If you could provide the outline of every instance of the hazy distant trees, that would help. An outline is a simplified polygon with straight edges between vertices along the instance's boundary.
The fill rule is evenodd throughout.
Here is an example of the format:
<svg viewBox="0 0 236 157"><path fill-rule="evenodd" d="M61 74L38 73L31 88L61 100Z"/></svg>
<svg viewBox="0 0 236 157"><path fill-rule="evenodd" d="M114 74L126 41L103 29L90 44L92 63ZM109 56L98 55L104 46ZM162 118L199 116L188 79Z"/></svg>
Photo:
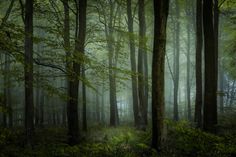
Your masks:
<svg viewBox="0 0 236 157"><path fill-rule="evenodd" d="M154 26L154 42L153 53L152 74L152 147L158 150L160 150L162 145L163 138L164 120L164 109L165 105L164 90L164 83L165 85L164 77L165 65L166 33L166 28L169 6L169 0L160 0L158 1L154 1L154 19L155 17Z"/></svg>

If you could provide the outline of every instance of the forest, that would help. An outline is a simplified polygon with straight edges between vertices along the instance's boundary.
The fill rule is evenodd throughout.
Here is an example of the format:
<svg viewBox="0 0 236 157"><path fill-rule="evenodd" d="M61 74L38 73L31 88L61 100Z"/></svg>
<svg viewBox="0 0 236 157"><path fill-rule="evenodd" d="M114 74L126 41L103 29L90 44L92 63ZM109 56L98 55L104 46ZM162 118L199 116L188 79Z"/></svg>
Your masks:
<svg viewBox="0 0 236 157"><path fill-rule="evenodd" d="M236 0L230 0L0 0L0 157L236 157Z"/></svg>

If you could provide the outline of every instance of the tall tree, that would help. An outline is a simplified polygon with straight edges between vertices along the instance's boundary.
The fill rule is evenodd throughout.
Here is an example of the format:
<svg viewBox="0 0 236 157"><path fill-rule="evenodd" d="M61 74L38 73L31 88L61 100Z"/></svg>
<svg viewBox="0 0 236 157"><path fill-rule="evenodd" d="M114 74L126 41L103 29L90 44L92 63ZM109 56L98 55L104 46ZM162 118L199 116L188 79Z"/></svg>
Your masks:
<svg viewBox="0 0 236 157"><path fill-rule="evenodd" d="M196 87L195 106L195 122L197 123L197 127L201 127L202 125L202 51L203 37L202 32L203 34L202 21L202 0L197 0L196 3L197 8L196 15L196 51L195 58L196 62L195 71Z"/></svg>
<svg viewBox="0 0 236 157"><path fill-rule="evenodd" d="M133 20L132 9L132 5L131 0L127 0L126 2L127 8L127 12L128 22L127 20L128 25L129 37L130 55L131 68L132 74L131 78L132 80L132 95L133 105L134 123L137 128L139 121L139 115L138 92L137 84L136 69L136 63L135 46L134 36L133 27Z"/></svg>
<svg viewBox="0 0 236 157"><path fill-rule="evenodd" d="M147 96L145 93L145 74L144 63L145 63L144 59L146 55L146 33L146 28L145 11L145 7L144 0L139 0L138 2L139 12L138 10L139 26L139 39L138 58L138 89L139 103L139 107L141 115L141 119L140 119L142 127L147 125L147 102L145 96Z"/></svg>
<svg viewBox="0 0 236 157"><path fill-rule="evenodd" d="M217 123L217 98L216 94L217 90L217 55L215 49L215 38L213 20L214 22L213 11L213 0L204 0L203 3L203 20L204 40L204 44L205 64L205 75L204 106L204 113L203 111L204 116L203 125L203 130L211 132L215 132L215 126Z"/></svg>
<svg viewBox="0 0 236 157"><path fill-rule="evenodd" d="M70 48L71 50L70 45L70 22L69 11L69 7L68 0L63 0L62 3L63 1L64 13L64 35L63 33L64 46L66 58L66 70L68 74L70 73L71 65L70 59L71 55ZM69 92L69 79L70 81L69 75L67 75L66 82L67 92ZM65 114L67 113L63 113L63 123L65 124L66 119L65 116L66 118ZM67 106L69 103L67 99L67 101ZM66 108L64 105L64 110L66 110Z"/></svg>
<svg viewBox="0 0 236 157"><path fill-rule="evenodd" d="M83 116L82 122L83 120L82 125L83 131L87 131L87 106L86 91L86 86L84 82L82 84L82 95L83 107L82 118ZM82 76L84 80L86 79L85 76L85 67L83 64L82 69Z"/></svg>
<svg viewBox="0 0 236 157"><path fill-rule="evenodd" d="M105 2L99 1L101 8L101 10L98 9L100 15L101 13L103 17L104 18L102 22L100 18L100 20L103 24L105 28L105 35L107 43L108 57L108 62L109 72L108 70L109 76L109 85L110 89L109 93L110 105L110 126L115 126L119 124L119 118L117 104L116 76L116 71L113 69L116 67L117 61L117 56L116 47L118 42L115 39L114 33L115 31L114 26L115 28L116 22L117 14L119 7L117 4L117 2L113 0L109 0L108 2ZM107 4L108 8L108 10L109 11L105 12L104 8Z"/></svg>
<svg viewBox="0 0 236 157"><path fill-rule="evenodd" d="M164 76L165 67L166 37L166 29L167 21L169 6L169 0L154 0L154 20L155 18L154 27L154 42L153 53L152 74L152 147L158 150L160 150L162 146L163 133L164 123L164 108L165 104L164 91L164 83L165 85Z"/></svg>
<svg viewBox="0 0 236 157"><path fill-rule="evenodd" d="M192 117L191 119L191 94L190 77L190 66L191 68L190 61L191 63L190 58L190 50L191 46L190 48L191 43L190 36L191 27L190 22L191 24L191 17L190 19L191 13L191 9L190 5L189 0L186 0L186 9L185 13L186 11L187 23L187 56L186 54L187 58L187 66L186 71L187 75L186 80L187 78L186 87L187 103L187 116L189 121L191 121Z"/></svg>
<svg viewBox="0 0 236 157"><path fill-rule="evenodd" d="M174 57L174 111L173 109L174 113L174 120L179 120L178 109L178 98L179 82L179 65L180 49L180 41L179 43L180 37L180 19L179 21L180 16L179 1L180 0L175 0L176 10L176 26L175 39L174 43L175 42L176 49Z"/></svg>
<svg viewBox="0 0 236 157"><path fill-rule="evenodd" d="M99 123L100 123L100 118L101 120L100 116L101 118L100 113L100 101L98 93L96 92L95 98L96 100L96 105L95 103L96 107L95 105L96 113L96 122Z"/></svg>
<svg viewBox="0 0 236 157"><path fill-rule="evenodd" d="M218 59L222 58L219 55L219 20L220 20L219 16L220 12L220 8L224 2L224 0L219 6L219 2L218 0L214 0L214 24L215 40L215 49L216 57L216 61L218 65L216 70L217 72L219 81L218 82L219 86L219 90L220 92L218 96L219 96L219 108L221 113L223 113L224 109L223 98L223 92L224 88L223 84L224 76L222 64ZM218 72L219 70L219 74Z"/></svg>
<svg viewBox="0 0 236 157"><path fill-rule="evenodd" d="M32 139L34 132L34 117L33 90L33 0L26 0L25 5L25 47L24 66L25 88L25 124L26 140L27 144L32 145Z"/></svg>
<svg viewBox="0 0 236 157"><path fill-rule="evenodd" d="M68 127L68 143L72 145L77 144L79 141L79 130L78 109L78 95L79 81L81 62L81 56L83 55L85 46L86 28L86 14L87 0L78 0L78 4L77 2L79 13L79 25L78 36L76 33L75 48L75 49L72 55L73 58L71 70L69 84L69 100L67 106Z"/></svg>

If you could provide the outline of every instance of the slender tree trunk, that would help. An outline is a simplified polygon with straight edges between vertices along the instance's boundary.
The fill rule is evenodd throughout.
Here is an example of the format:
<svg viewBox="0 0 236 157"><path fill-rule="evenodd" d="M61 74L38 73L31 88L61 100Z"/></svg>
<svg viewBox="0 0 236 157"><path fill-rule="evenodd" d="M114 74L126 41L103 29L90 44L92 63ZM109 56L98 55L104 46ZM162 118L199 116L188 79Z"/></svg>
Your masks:
<svg viewBox="0 0 236 157"><path fill-rule="evenodd" d="M32 145L32 140L34 132L34 117L33 90L33 0L26 0L25 7L25 64L24 70L25 82L25 127L26 137L26 141L28 145Z"/></svg>
<svg viewBox="0 0 236 157"><path fill-rule="evenodd" d="M100 102L98 93L96 93L96 119L97 123L100 123Z"/></svg>
<svg viewBox="0 0 236 157"><path fill-rule="evenodd" d="M219 101L220 113L224 113L224 76L223 67L221 66L223 66L221 62L219 65L219 88L221 93L219 97Z"/></svg>
<svg viewBox="0 0 236 157"><path fill-rule="evenodd" d="M178 109L178 98L179 82L179 62L180 50L180 46L179 42L180 38L179 39L180 28L180 24L179 20L180 16L179 6L179 2L178 1L180 0L175 0L176 4L176 33L175 38L176 46L175 63L175 69L174 78L175 76L174 83L174 120L178 121L179 120Z"/></svg>
<svg viewBox="0 0 236 157"><path fill-rule="evenodd" d="M83 131L87 131L87 107L86 102L87 104L86 93L86 87L84 81L82 84L82 94L83 108L83 116L82 114L83 120L82 118L83 122ZM83 64L82 69L82 78L85 79L86 79L85 76L85 68Z"/></svg>
<svg viewBox="0 0 236 157"><path fill-rule="evenodd" d="M229 92L230 90L229 94L230 93L228 101L229 102L228 105L231 109L233 105L233 101L235 93L235 85L236 81L234 80L232 83L231 91L230 89Z"/></svg>
<svg viewBox="0 0 236 157"><path fill-rule="evenodd" d="M202 0L197 0L196 3L197 8L196 15L196 53L195 57L196 63L195 69L196 75L195 73L196 79L196 89L195 108L195 122L197 123L197 127L199 127L199 129L202 125L202 88L202 49L203 39L202 30L203 32L202 23Z"/></svg>
<svg viewBox="0 0 236 157"><path fill-rule="evenodd" d="M37 69L37 73L36 84L36 96L35 100L36 98L35 103L35 125L38 126L39 124L39 120L40 112L39 108L40 104L40 96L39 81L39 69Z"/></svg>
<svg viewBox="0 0 236 157"><path fill-rule="evenodd" d="M219 13L218 0L214 0L214 7L213 5L214 14L213 16L214 20L213 24L215 39L214 38L215 42L215 57L217 66L215 70L217 75L218 73L218 65L219 67L218 62L218 48L219 32ZM218 78L218 75L217 76Z"/></svg>
<svg viewBox="0 0 236 157"><path fill-rule="evenodd" d="M71 53L70 48L71 50L70 43L70 22L69 11L69 7L68 0L63 0L64 12L64 35L63 33L64 46L66 57L66 70L68 73L69 74L72 68L71 59L70 61ZM70 78L69 75L67 75L66 80L67 88L67 92L69 92L69 88L70 82L69 83ZM68 106L64 105L64 113L63 115L64 119L63 117L64 124L66 124L65 121L66 121L65 110L67 113L67 110ZM67 100L67 105L69 105L69 100ZM76 19L77 22L78 19ZM75 17L77 18L77 16Z"/></svg>
<svg viewBox="0 0 236 157"><path fill-rule="evenodd" d="M44 92L42 89L40 96L40 120L39 124L40 122L40 127L43 127L44 123L44 99L45 95L44 97Z"/></svg>
<svg viewBox="0 0 236 157"><path fill-rule="evenodd" d="M204 0L203 3L203 19L204 41L205 61L205 79L204 106L204 115L203 128L206 132L207 131L215 133L215 127L217 123L217 98L216 94L217 90L217 55L215 49L215 38L213 22L213 0Z"/></svg>
<svg viewBox="0 0 236 157"><path fill-rule="evenodd" d="M116 74L113 68L116 66L115 63L114 59L115 55L114 42L115 42L113 34L113 26L114 14L114 10L115 4L111 1L109 1L109 13L108 22L109 23L105 24L105 32L107 43L108 53L109 71L109 76L110 98L110 126L114 126L118 125L119 121L119 117L118 113L117 104L116 85Z"/></svg>
<svg viewBox="0 0 236 157"><path fill-rule="evenodd" d="M223 88L223 80L222 76L221 76L223 72L221 68L221 64L217 64L221 62L218 62L219 50L219 13L220 13L218 4L218 0L214 0L214 25L215 41L215 47L216 59L217 65L216 72L218 75L218 68L219 70L220 71L218 77L217 75L219 82L219 91L222 92ZM222 114L223 112L223 98L222 94L220 94L218 95L219 99L218 98L219 102L219 104L220 110L219 110Z"/></svg>
<svg viewBox="0 0 236 157"><path fill-rule="evenodd" d="M8 58L6 54L5 53L4 66L4 75L3 79L4 85L3 89L4 87L3 94L3 110L4 108L3 117L3 127L5 127L6 129L7 125L7 116L9 112L8 107L8 86L9 86L8 82L9 84L8 79L8 72L9 74L8 64L7 62Z"/></svg>
<svg viewBox="0 0 236 157"><path fill-rule="evenodd" d="M139 121L139 115L138 92L137 83L137 79L136 72L137 74L136 67L136 63L135 46L134 35L133 28L133 24L132 9L131 0L127 0L127 9L128 25L129 37L130 55L131 69L132 73L133 73L131 77L132 81L132 92L133 108L134 120L134 124L137 128Z"/></svg>
<svg viewBox="0 0 236 157"><path fill-rule="evenodd" d="M74 145L79 143L79 130L78 109L78 94L79 82L78 78L80 74L80 63L77 62L82 60L79 56L84 53L85 42L86 30L86 13L87 1L85 0L79 0L78 6L79 12L79 28L78 35L76 38L75 49L73 55L73 59L77 61L72 61L72 70L71 77L69 81L69 100L67 106L68 127L68 142L70 145Z"/></svg>
<svg viewBox="0 0 236 157"><path fill-rule="evenodd" d="M103 81L102 92L103 93L104 93L102 96L102 100L101 109L101 121L104 126L105 123L105 106L104 102L105 104L104 100L105 91L104 88L104 83Z"/></svg>
<svg viewBox="0 0 236 157"><path fill-rule="evenodd" d="M163 139L164 121L164 109L165 105L164 90L165 83L164 79L165 63L165 58L166 36L166 28L169 6L169 0L155 0L154 3L154 15L155 20L154 25L154 44L153 53L152 74L152 147L158 150L160 150L162 146Z"/></svg>
<svg viewBox="0 0 236 157"><path fill-rule="evenodd" d="M144 58L146 51L145 52L146 44L146 39L145 35L146 33L145 14L145 7L144 0L139 0L138 3L139 9L138 13L139 21L139 39L138 58L138 92L140 109L141 117L140 122L141 120L141 126L146 128L147 122L147 107L145 95L145 83L144 62Z"/></svg>
<svg viewBox="0 0 236 157"><path fill-rule="evenodd" d="M187 99L187 110L188 120L190 121L192 120L191 113L191 95L190 78L190 65L191 67L190 62L191 62L190 59L190 47L191 49L190 44L191 44L190 33L190 21L191 23L190 15L191 13L190 8L191 10L189 0L187 0L186 5L187 3L186 8L187 24L187 66L186 70L187 76L187 86L186 84L187 90L186 89Z"/></svg>

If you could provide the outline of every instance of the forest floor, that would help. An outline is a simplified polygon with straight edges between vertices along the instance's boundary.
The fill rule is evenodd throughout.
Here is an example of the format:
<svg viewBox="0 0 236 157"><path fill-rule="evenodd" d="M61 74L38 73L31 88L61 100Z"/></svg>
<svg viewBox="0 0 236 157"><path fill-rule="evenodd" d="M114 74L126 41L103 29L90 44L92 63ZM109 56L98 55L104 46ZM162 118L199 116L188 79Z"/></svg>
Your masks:
<svg viewBox="0 0 236 157"><path fill-rule="evenodd" d="M0 157L152 157L206 157L236 157L236 134L235 130L225 134L217 135L206 133L192 127L188 122L184 121L176 123L177 122L167 121L168 129L168 135L162 152L158 153L150 147L151 135L150 128L145 131L140 131L132 127L124 126L120 126L115 128L107 127L95 126L89 129L87 133L83 133L82 136L81 143L74 146L70 146L66 144L66 129L57 127L53 127L41 129L36 129L34 140L35 144L33 148L25 147L23 141L24 141L23 130L19 128L14 130L8 129L0 129Z"/></svg>

